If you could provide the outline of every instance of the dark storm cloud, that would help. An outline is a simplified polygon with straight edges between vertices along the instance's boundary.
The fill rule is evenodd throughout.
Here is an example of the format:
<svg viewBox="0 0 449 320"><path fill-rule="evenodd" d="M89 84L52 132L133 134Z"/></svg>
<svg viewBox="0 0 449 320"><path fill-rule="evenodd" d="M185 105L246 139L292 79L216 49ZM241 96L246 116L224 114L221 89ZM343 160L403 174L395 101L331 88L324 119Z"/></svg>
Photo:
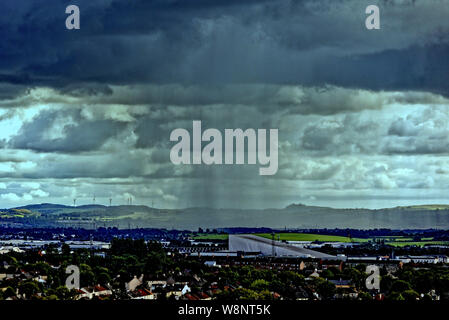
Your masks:
<svg viewBox="0 0 449 320"><path fill-rule="evenodd" d="M0 100L11 99L12 99L18 96L25 93L27 89L25 86L10 84L12 83L5 83L1 84L0 82Z"/></svg>
<svg viewBox="0 0 449 320"><path fill-rule="evenodd" d="M134 131L138 137L136 144L136 148L149 148L154 146L163 144L167 144L168 138L170 134L170 130L163 127L164 123L157 119L152 119L148 117L142 117L138 122L136 129Z"/></svg>
<svg viewBox="0 0 449 320"><path fill-rule="evenodd" d="M73 83L75 84L70 84L64 87L60 92L65 95L69 95L75 97L86 98L86 96L100 96L104 98L106 96L112 95L113 91L110 86L105 84L91 83Z"/></svg>
<svg viewBox="0 0 449 320"><path fill-rule="evenodd" d="M444 44L421 47L416 46L401 50L389 50L379 53L355 56L341 59L328 64L321 65L321 72L328 70L330 81L341 86L352 87L370 88L374 90L420 90L444 94L446 97L449 93L449 45Z"/></svg>
<svg viewBox="0 0 449 320"><path fill-rule="evenodd" d="M122 84L150 82L155 83L238 83L245 82L317 85L331 84L372 89L423 89L447 94L448 72L448 49L445 34L446 26L436 22L445 2L431 6L419 1L381 1L383 29L369 32L364 28L365 8L371 1L346 1L340 5L330 1L145 1L77 1L81 11L81 30L69 31L64 28L66 2L62 1L21 1L15 6L2 2L0 29L0 81L11 83L48 85L62 87L76 83L111 83Z"/></svg>

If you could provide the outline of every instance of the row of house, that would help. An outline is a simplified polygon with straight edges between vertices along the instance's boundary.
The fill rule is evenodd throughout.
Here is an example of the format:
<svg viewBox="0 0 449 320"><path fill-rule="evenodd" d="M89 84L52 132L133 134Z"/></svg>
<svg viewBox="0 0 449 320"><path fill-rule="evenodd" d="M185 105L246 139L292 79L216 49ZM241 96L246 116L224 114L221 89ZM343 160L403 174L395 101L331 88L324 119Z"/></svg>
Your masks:
<svg viewBox="0 0 449 320"><path fill-rule="evenodd" d="M398 256L397 259L404 263L425 263L430 264L445 263L449 263L449 259L447 256L441 255L433 255L413 256L408 255L406 256Z"/></svg>
<svg viewBox="0 0 449 320"><path fill-rule="evenodd" d="M90 287L86 287L80 288L78 291L77 289L78 293L77 299L86 299L90 300L96 297L102 298L107 297L112 295L112 290L99 285L95 285L97 286Z"/></svg>

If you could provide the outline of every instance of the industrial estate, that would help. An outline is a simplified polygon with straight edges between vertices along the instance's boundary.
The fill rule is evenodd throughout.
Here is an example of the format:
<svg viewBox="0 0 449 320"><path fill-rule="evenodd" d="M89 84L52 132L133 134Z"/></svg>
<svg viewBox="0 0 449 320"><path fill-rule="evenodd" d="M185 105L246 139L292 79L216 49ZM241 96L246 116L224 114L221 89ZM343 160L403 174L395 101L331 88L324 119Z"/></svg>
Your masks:
<svg viewBox="0 0 449 320"><path fill-rule="evenodd" d="M57 225L34 227L19 223L21 217L3 216L0 225L0 300L132 300L137 299L163 301L226 300L252 299L259 300L319 300L384 301L401 300L412 301L449 299L449 231L442 229L364 229L344 228L338 229L310 228L306 229L253 227L199 228L195 230L187 230L160 228L141 228L130 224L123 228L90 224ZM76 266L79 270L79 284L67 287L68 266ZM24 209L16 209L16 214L32 215ZM368 271L374 268L379 272L374 275Z"/></svg>

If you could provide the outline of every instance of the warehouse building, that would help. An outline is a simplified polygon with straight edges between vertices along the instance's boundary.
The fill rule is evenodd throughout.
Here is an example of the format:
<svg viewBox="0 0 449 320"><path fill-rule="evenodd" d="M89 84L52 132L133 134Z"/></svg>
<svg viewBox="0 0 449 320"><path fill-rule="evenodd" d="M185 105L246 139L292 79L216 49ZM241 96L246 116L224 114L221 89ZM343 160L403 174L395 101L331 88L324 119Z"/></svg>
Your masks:
<svg viewBox="0 0 449 320"><path fill-rule="evenodd" d="M264 255L271 256L288 257L286 256L295 257L327 259L337 259L337 257L317 251L299 247L278 241L276 241L253 235L243 234L234 235L230 233L229 238L229 251L240 252L259 252Z"/></svg>

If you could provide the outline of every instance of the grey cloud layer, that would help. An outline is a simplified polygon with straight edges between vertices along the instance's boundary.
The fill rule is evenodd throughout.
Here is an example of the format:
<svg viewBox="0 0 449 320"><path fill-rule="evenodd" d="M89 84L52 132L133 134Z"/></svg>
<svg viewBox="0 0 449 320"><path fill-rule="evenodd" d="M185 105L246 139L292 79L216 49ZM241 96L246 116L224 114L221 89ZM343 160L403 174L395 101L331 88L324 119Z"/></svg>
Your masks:
<svg viewBox="0 0 449 320"><path fill-rule="evenodd" d="M6 122L18 117L20 125L15 133L5 140L5 152L0 158L0 181L38 181L41 185L40 192L8 186L0 191L4 201L14 202L35 201L51 198L67 202L74 196L89 198L95 193L100 198L132 196L150 200L144 193L163 200L168 207L206 205L219 207L246 206L274 206L297 200L318 201L325 199L351 199L364 195L387 199L384 190L400 190L404 197L412 197L414 190L426 190L425 195L429 198L435 197L449 181L449 174L443 170L448 160L449 114L447 110L449 103L443 96L419 92L378 92L335 87L269 86L251 85L240 88L246 104L239 103L235 88L226 86L216 88L217 97L213 93L204 101L201 87L170 86L175 94L166 98L173 104L165 104L158 100L168 89L164 86L121 87L114 86L105 94L74 95L39 87L8 101L5 111L13 114ZM176 127L190 128L194 119L203 121L203 127L226 128L279 128L280 136L279 174L269 179L263 179L257 175L257 168L251 166L193 167L174 166L169 161L169 132ZM55 190L55 181L68 184L63 192ZM440 163L430 162L433 154L440 154ZM202 102L197 105L193 103L197 94ZM132 104L133 93L137 98L136 104ZM35 114L23 119L30 110ZM26 102L26 107L12 106ZM262 94L268 87L270 95ZM347 194L338 194L345 189ZM54 182L42 183L50 179Z"/></svg>

